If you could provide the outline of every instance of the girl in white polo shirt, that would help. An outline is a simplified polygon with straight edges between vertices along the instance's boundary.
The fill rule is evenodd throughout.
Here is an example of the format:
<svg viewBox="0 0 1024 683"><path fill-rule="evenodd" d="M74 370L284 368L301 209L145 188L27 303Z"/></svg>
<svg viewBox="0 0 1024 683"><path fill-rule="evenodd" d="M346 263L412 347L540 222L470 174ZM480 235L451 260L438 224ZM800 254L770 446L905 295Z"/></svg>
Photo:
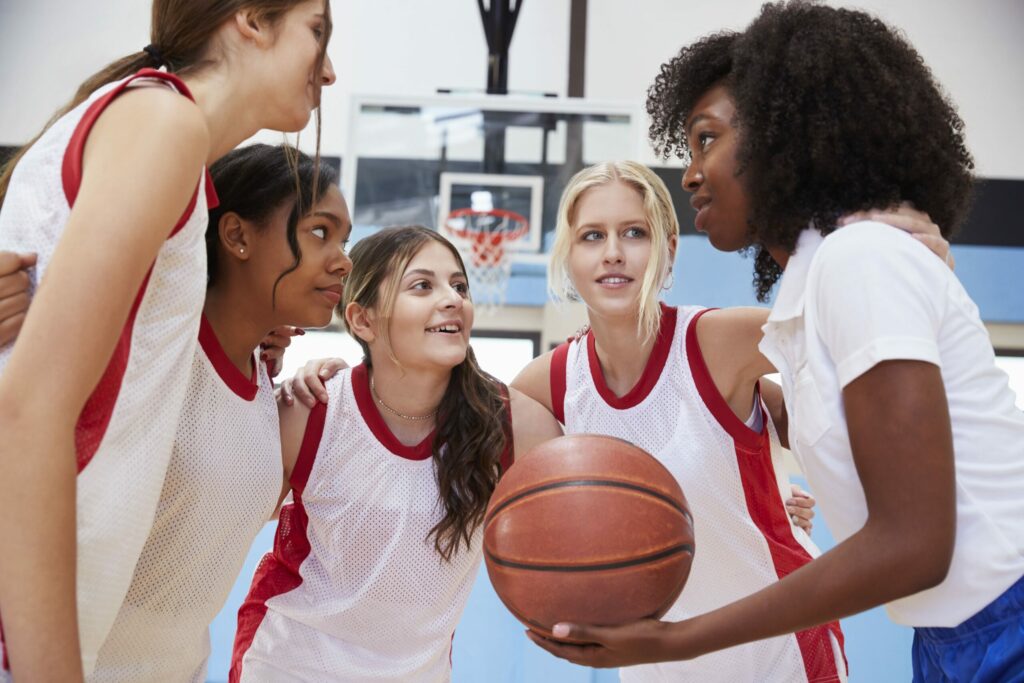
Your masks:
<svg viewBox="0 0 1024 683"><path fill-rule="evenodd" d="M649 103L662 149L688 152L692 160L683 181L699 211L696 223L720 249L757 244L756 279L762 296L781 275L780 286L760 349L779 368L790 414L790 440L840 545L775 585L711 613L671 625L650 621L615 629L563 625L556 633L600 644L581 648L545 642L555 653L583 663L608 665L689 658L714 650L807 627L886 603L891 619L916 628L913 652L914 678L920 681L1020 681L1024 676L1024 417L1016 407L1005 374L995 368L992 347L976 307L950 272L912 238L869 221L833 232L841 215L909 199L948 229L964 219L970 192L972 161L963 143L962 123L913 49L895 32L866 14L802 3L768 6L743 35L717 34L686 48L662 70Z"/></svg>

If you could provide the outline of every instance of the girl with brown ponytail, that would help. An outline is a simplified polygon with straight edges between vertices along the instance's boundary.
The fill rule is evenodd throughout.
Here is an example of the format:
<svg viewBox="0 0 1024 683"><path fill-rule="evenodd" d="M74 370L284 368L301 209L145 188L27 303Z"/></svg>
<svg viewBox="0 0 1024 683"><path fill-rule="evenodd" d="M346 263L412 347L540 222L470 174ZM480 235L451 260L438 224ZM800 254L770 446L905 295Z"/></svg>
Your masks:
<svg viewBox="0 0 1024 683"><path fill-rule="evenodd" d="M96 74L0 174L0 250L39 254L30 289L32 301L17 343L0 351L0 498L6 505L0 520L0 607L4 639L0 680L77 681L90 674L127 591L152 522L165 477L196 344L207 279L204 237L208 209L218 202L204 168L260 129L301 131L318 105L320 88L335 79L325 51L331 28L329 0L154 0L150 45Z"/></svg>
<svg viewBox="0 0 1024 683"><path fill-rule="evenodd" d="M561 433L555 419L543 406L481 371L468 344L474 311L465 269L457 250L436 232L419 226L383 230L359 242L351 252L353 267L346 280L342 309L347 327L365 351L364 363L341 372L327 383L328 404L280 406L282 444L293 500L282 509L273 552L262 560L240 613L230 681L410 680L441 681L449 679L451 638L472 586L482 556L480 523L497 480L517 454Z"/></svg>

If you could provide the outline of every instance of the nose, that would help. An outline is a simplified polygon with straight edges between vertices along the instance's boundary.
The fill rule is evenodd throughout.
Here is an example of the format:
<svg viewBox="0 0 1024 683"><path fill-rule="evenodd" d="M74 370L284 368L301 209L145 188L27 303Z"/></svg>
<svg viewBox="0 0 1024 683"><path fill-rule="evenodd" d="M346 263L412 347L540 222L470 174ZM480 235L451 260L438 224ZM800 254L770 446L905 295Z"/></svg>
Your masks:
<svg viewBox="0 0 1024 683"><path fill-rule="evenodd" d="M698 161L694 159L684 172L682 180L682 188L686 191L692 193L697 191L700 187L704 180L701 167Z"/></svg>
<svg viewBox="0 0 1024 683"><path fill-rule="evenodd" d="M460 311L462 308L465 300L462 294L456 290L453 286L449 285L444 290L444 295L441 300L441 308L447 310Z"/></svg>
<svg viewBox="0 0 1024 683"><path fill-rule="evenodd" d="M328 264L328 270L333 274L338 276L339 278L347 276L351 271L353 265L351 259L344 250L344 244L340 244L338 249L334 252Z"/></svg>
<svg viewBox="0 0 1024 683"><path fill-rule="evenodd" d="M621 245L617 235L613 232L606 237L603 258L604 263L609 264L621 264L623 260Z"/></svg>
<svg viewBox="0 0 1024 683"><path fill-rule="evenodd" d="M333 85L336 81L336 75L330 56L325 53L322 70L322 86L328 86Z"/></svg>

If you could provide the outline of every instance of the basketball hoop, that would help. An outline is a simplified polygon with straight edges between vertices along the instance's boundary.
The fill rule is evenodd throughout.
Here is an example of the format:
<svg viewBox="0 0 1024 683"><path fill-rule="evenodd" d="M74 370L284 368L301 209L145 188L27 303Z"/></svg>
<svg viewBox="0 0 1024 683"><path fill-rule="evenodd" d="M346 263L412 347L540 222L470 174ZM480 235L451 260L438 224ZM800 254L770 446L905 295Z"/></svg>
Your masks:
<svg viewBox="0 0 1024 683"><path fill-rule="evenodd" d="M511 263L505 249L506 243L523 238L529 231L529 222L522 215L508 210L496 209L482 210L466 208L452 211L445 221L445 228L464 257L467 267L473 301L478 311L489 314L493 313L504 304L507 288L511 273Z"/></svg>

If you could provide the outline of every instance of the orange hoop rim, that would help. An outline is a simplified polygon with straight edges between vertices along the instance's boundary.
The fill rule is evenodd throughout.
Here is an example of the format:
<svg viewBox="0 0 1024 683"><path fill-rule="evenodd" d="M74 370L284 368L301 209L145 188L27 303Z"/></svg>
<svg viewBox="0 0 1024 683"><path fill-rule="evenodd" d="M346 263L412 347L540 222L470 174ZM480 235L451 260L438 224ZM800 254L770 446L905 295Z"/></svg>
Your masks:
<svg viewBox="0 0 1024 683"><path fill-rule="evenodd" d="M445 229L457 237L472 239L484 234L490 237L494 246L499 246L502 242L519 239L529 232L529 221L519 213L503 209L477 210L470 208L464 208L451 211L445 221ZM491 216L511 220L514 225L519 224L513 229L505 231L487 232L483 230L477 230L472 227L455 228L450 225L451 218L463 218L467 216Z"/></svg>

